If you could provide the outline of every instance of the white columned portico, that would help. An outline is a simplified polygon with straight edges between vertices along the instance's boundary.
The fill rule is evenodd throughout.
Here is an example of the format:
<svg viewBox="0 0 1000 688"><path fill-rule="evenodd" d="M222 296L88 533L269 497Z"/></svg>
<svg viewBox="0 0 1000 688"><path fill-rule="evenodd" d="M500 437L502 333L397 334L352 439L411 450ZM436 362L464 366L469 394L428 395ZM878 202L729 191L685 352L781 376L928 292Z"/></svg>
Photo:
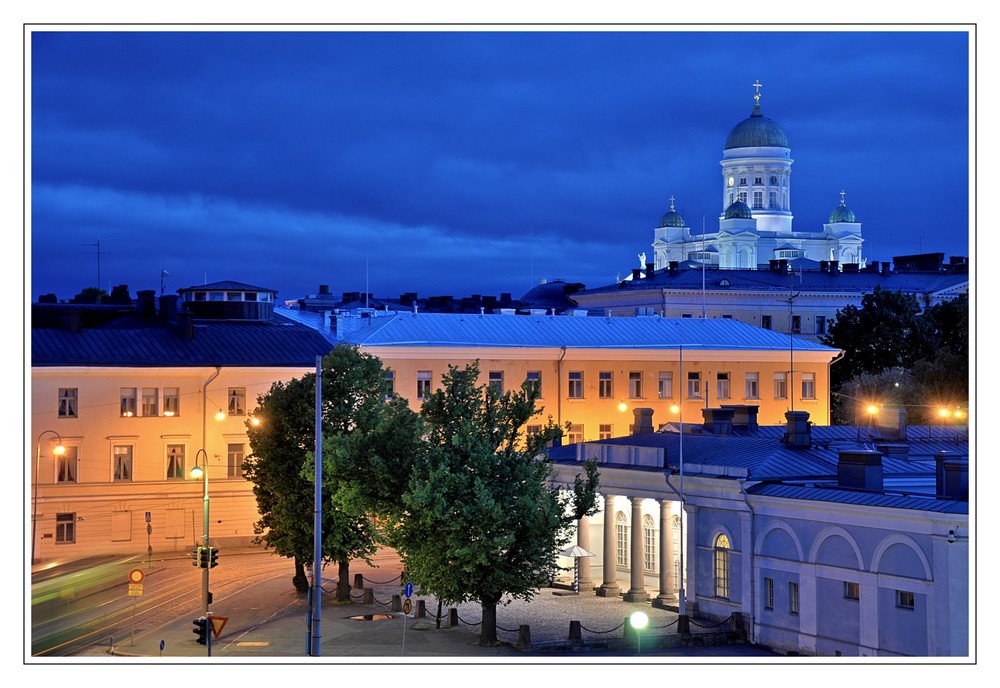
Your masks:
<svg viewBox="0 0 1000 688"><path fill-rule="evenodd" d="M624 596L624 602L643 602L648 600L649 596L644 586L643 563L643 534L642 511L642 497L629 497L631 504L631 517L630 560L630 588Z"/></svg>
<svg viewBox="0 0 1000 688"><path fill-rule="evenodd" d="M698 593L697 584L697 521L698 507L685 502L682 511L682 518L684 518L684 540L681 544L686 554L684 558L684 568L681 572L682 580L681 586L685 594L686 613L689 615L697 609L697 597Z"/></svg>
<svg viewBox="0 0 1000 688"><path fill-rule="evenodd" d="M620 589L617 582L616 563L615 517L613 504L614 496L609 494L603 494L604 503L603 554L603 583L597 591L597 596L614 597L619 595Z"/></svg>

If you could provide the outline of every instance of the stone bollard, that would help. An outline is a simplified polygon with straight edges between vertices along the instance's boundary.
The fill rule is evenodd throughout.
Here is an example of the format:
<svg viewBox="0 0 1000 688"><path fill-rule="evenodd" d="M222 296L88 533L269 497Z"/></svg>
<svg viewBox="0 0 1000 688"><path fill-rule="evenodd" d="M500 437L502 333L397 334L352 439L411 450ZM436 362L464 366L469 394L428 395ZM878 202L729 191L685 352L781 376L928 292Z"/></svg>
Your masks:
<svg viewBox="0 0 1000 688"><path fill-rule="evenodd" d="M532 644L530 630L530 625L520 625L519 628L518 639L516 645L516 649L523 651L530 651L532 648Z"/></svg>
<svg viewBox="0 0 1000 688"><path fill-rule="evenodd" d="M401 597L399 594L393 594L390 605L390 611L397 612L401 611L402 608Z"/></svg>
<svg viewBox="0 0 1000 688"><path fill-rule="evenodd" d="M688 615L679 615L678 618L677 629L678 633L688 635L686 634L690 634L690 619Z"/></svg>
<svg viewBox="0 0 1000 688"><path fill-rule="evenodd" d="M370 605L374 603L374 591L371 589L364 589L363 592L363 604Z"/></svg>
<svg viewBox="0 0 1000 688"><path fill-rule="evenodd" d="M459 623L458 616L458 612L457 608L450 608L448 611L448 619L447 623L449 628L453 628L458 627Z"/></svg>
<svg viewBox="0 0 1000 688"><path fill-rule="evenodd" d="M356 573L354 579L354 588L359 590L364 589L363 573Z"/></svg>
<svg viewBox="0 0 1000 688"><path fill-rule="evenodd" d="M426 605L424 600L417 600L415 608L415 618L426 618Z"/></svg>
<svg viewBox="0 0 1000 688"><path fill-rule="evenodd" d="M568 640L573 644L581 644L582 642L581 622L575 620L570 622Z"/></svg>

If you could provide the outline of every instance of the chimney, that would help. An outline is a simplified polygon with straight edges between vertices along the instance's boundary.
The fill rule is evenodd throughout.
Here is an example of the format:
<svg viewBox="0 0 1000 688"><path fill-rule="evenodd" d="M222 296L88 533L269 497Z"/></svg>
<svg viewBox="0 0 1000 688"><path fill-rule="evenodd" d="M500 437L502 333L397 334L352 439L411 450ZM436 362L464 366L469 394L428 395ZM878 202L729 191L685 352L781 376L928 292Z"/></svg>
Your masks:
<svg viewBox="0 0 1000 688"><path fill-rule="evenodd" d="M323 296L330 295L330 290L329 285L321 284L319 287L319 295Z"/></svg>
<svg viewBox="0 0 1000 688"><path fill-rule="evenodd" d="M829 270L829 262L827 261L820 261L819 264L820 268L819 268L821 273L827 273Z"/></svg>
<svg viewBox="0 0 1000 688"><path fill-rule="evenodd" d="M155 292L152 290L141 290L137 291L138 313L139 317L144 320L152 319L156 316L155 301Z"/></svg>
<svg viewBox="0 0 1000 688"><path fill-rule="evenodd" d="M722 409L732 409L733 413L732 423L733 429L737 428L752 432L756 432L758 429L757 415L759 407L756 405L722 405Z"/></svg>
<svg viewBox="0 0 1000 688"><path fill-rule="evenodd" d="M875 445L877 451L878 451L888 458L907 460L909 453L909 446L904 443L894 443L880 442Z"/></svg>
<svg viewBox="0 0 1000 688"><path fill-rule="evenodd" d="M160 297L160 318L162 323L166 324L175 322L177 318L177 311L178 295L164 295Z"/></svg>
<svg viewBox="0 0 1000 688"><path fill-rule="evenodd" d="M883 491L883 475L882 456L879 452L870 450L841 450L839 454L838 467L838 487L878 491Z"/></svg>
<svg viewBox="0 0 1000 688"><path fill-rule="evenodd" d="M646 272L645 273L646 278L650 278L654 276L655 272L655 263L651 263L647 262L645 265Z"/></svg>
<svg viewBox="0 0 1000 688"><path fill-rule="evenodd" d="M178 313L176 328L177 333L182 339L189 340L194 340L195 332L192 314L186 310Z"/></svg>
<svg viewBox="0 0 1000 688"><path fill-rule="evenodd" d="M635 281L640 279L641 277L641 270L633 267L632 272L632 280Z"/></svg>
<svg viewBox="0 0 1000 688"><path fill-rule="evenodd" d="M877 427L880 437L888 439L905 439L907 434L906 412L905 408L897 406L884 406L879 411L877 417Z"/></svg>
<svg viewBox="0 0 1000 688"><path fill-rule="evenodd" d="M629 429L631 435L640 435L653 433L654 429L652 421L653 413L653 408L633 408L634 422Z"/></svg>
<svg viewBox="0 0 1000 688"><path fill-rule="evenodd" d="M829 262L829 266L830 268L829 272L832 274L837 274L839 271L839 262L834 260Z"/></svg>
<svg viewBox="0 0 1000 688"><path fill-rule="evenodd" d="M668 266L668 271L670 275L675 275L677 272L679 264L678 261L669 261Z"/></svg>
<svg viewBox="0 0 1000 688"><path fill-rule="evenodd" d="M787 423L786 431L783 437L783 441L788 447L803 448L808 448L811 444L811 434L809 418L809 413L804 411L789 411L785 413Z"/></svg>
<svg viewBox="0 0 1000 688"><path fill-rule="evenodd" d="M936 471L936 497L943 499L953 499L963 501L968 501L968 456L946 452L941 452L934 455Z"/></svg>
<svg viewBox="0 0 1000 688"><path fill-rule="evenodd" d="M876 273L880 272L880 261L872 261L868 266L869 271Z"/></svg>
<svg viewBox="0 0 1000 688"><path fill-rule="evenodd" d="M704 431L710 433L718 435L732 435L734 411L732 408L706 408L702 410Z"/></svg>
<svg viewBox="0 0 1000 688"><path fill-rule="evenodd" d="M891 274L891 270L892 266L891 262L887 261L882 264L881 269L881 273L883 276L887 276Z"/></svg>

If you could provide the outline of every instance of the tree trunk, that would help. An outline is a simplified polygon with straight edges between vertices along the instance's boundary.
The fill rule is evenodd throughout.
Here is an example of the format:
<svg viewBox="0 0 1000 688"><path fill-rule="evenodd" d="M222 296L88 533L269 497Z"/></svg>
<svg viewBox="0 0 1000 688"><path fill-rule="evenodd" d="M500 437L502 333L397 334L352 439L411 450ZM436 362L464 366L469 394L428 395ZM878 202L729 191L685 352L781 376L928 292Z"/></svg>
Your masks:
<svg viewBox="0 0 1000 688"><path fill-rule="evenodd" d="M481 601L482 613L482 619L481 632L478 644L485 647L497 646L497 630L496 619L497 603L494 601Z"/></svg>
<svg viewBox="0 0 1000 688"><path fill-rule="evenodd" d="M295 558L294 561L295 569L295 573L292 580L293 586L298 593L307 593L309 588L308 580L306 576L304 564L299 558Z"/></svg>
<svg viewBox="0 0 1000 688"><path fill-rule="evenodd" d="M338 580L335 598L337 602L346 602L350 601L350 593L351 589L350 582L350 573L349 560L338 562Z"/></svg>

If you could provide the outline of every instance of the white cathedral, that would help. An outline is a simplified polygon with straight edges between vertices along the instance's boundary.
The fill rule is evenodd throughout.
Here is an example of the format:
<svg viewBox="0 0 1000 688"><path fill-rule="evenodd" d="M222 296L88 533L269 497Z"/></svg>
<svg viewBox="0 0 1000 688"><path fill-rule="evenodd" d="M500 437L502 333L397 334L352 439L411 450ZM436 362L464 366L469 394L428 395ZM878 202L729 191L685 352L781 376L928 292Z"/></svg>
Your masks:
<svg viewBox="0 0 1000 688"><path fill-rule="evenodd" d="M728 134L722 160L722 211L717 232L693 235L682 217L675 209L672 196L670 210L664 215L654 233L655 268L659 270L688 260L723 269L746 269L767 268L772 259L830 261L864 267L861 225L844 202L844 194L821 231L793 231L791 205L791 151L787 137L777 123L762 114L760 103L760 84L757 80L754 106L751 115L737 124ZM640 262L645 269L645 254L640 254Z"/></svg>

